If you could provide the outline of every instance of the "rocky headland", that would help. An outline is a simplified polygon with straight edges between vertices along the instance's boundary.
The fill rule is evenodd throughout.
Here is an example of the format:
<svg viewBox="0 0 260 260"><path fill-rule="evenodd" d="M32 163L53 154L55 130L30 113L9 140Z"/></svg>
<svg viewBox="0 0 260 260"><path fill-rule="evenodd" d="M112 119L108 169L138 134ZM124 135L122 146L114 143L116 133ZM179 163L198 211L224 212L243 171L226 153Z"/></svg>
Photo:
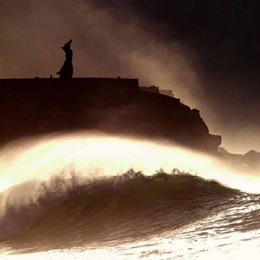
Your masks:
<svg viewBox="0 0 260 260"><path fill-rule="evenodd" d="M19 138L56 132L68 132L82 130L98 131L114 135L133 136L148 139L161 139L165 141L174 142L187 147L209 153L216 153L221 143L221 137L210 134L207 126L201 117L199 111L181 103L180 100L168 94L141 88L137 79L109 78L75 78L66 80L58 79L0 79L0 113L1 117L0 140L1 145Z"/></svg>
<svg viewBox="0 0 260 260"><path fill-rule="evenodd" d="M260 172L260 153L254 150L252 150L244 154L236 154L230 153L224 148L219 146L218 151L221 155L222 160L226 163L230 165L230 167L234 168L238 170L253 172Z"/></svg>

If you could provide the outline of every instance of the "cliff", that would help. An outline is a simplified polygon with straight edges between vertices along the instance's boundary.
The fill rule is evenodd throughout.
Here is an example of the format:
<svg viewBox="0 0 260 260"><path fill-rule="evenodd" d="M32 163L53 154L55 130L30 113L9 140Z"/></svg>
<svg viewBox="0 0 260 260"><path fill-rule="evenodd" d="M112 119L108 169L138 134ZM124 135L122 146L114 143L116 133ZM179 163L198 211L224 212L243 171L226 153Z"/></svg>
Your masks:
<svg viewBox="0 0 260 260"><path fill-rule="evenodd" d="M222 160L231 167L232 167L238 170L254 172L259 173L260 169L260 153L256 151L252 150L244 154L234 154L230 153L225 149L222 147L218 147L218 151L221 155Z"/></svg>
<svg viewBox="0 0 260 260"><path fill-rule="evenodd" d="M200 116L198 110L191 110L188 106L181 104L179 99L161 94L141 91L137 79L105 78L74 78L69 80L53 79L0 79L0 114L1 118L0 139L0 144L4 144L17 138L60 131L89 130L97 130L116 135L130 135L152 139L162 139L176 142L187 147L212 153L217 152L218 147L221 143L221 136L210 135L207 126Z"/></svg>

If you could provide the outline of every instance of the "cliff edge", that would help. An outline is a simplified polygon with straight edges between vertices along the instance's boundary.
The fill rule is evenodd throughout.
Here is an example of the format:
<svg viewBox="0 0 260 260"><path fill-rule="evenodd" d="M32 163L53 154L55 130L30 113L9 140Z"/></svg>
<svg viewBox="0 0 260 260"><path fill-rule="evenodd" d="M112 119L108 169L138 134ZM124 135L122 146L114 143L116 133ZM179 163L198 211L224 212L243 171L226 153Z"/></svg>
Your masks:
<svg viewBox="0 0 260 260"><path fill-rule="evenodd" d="M67 80L57 79L36 79L0 79L0 114L1 118L0 141L2 145L17 138L60 131L68 132L78 130L96 130L115 135L128 135L150 139L162 139L175 142L190 148L215 154L221 143L221 137L210 134L207 126L196 109L191 110L188 106L181 103L179 99L157 93L146 92L141 90L137 79L107 78L75 78Z"/></svg>

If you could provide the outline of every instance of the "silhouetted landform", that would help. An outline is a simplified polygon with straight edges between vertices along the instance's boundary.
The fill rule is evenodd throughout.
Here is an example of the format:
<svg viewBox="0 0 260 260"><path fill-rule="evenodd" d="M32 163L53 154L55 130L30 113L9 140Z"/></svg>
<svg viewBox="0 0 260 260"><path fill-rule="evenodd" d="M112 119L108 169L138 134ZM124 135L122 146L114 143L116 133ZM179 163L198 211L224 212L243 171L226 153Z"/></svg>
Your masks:
<svg viewBox="0 0 260 260"><path fill-rule="evenodd" d="M72 40L71 40L65 44L62 48L63 51L64 49L65 55L65 59L66 57L64 64L59 72L56 73L61 76L59 77L62 79L68 79L72 78L73 74L73 66L72 64L73 52L70 47Z"/></svg>
<svg viewBox="0 0 260 260"><path fill-rule="evenodd" d="M160 90L160 94L165 95L172 97L174 97L173 92L170 90Z"/></svg>
<svg viewBox="0 0 260 260"><path fill-rule="evenodd" d="M147 92L157 93L159 94L166 95L172 97L174 97L172 90L164 90L158 89L160 88L155 86L152 86L148 87L140 87L140 90Z"/></svg>
<svg viewBox="0 0 260 260"><path fill-rule="evenodd" d="M159 87L154 86L146 87L140 86L140 90L141 90L146 92L155 93L159 94L160 92L159 91Z"/></svg>
<svg viewBox="0 0 260 260"><path fill-rule="evenodd" d="M137 79L107 78L74 78L69 80L53 79L0 79L0 111L1 117L0 140L2 144L20 137L63 131L69 132L76 130L98 130L109 134L134 136L149 139L161 139L176 142L187 147L212 153L216 153L221 141L221 137L209 134L208 128L196 109L191 110L188 106L182 104L179 99L155 93L141 91Z"/></svg>
<svg viewBox="0 0 260 260"><path fill-rule="evenodd" d="M241 170L258 171L260 170L260 153L256 151L252 150L244 154L245 155L239 154L234 154L230 153L225 149L223 147L219 147L218 150L218 152L222 154L222 159L231 166L233 167Z"/></svg>

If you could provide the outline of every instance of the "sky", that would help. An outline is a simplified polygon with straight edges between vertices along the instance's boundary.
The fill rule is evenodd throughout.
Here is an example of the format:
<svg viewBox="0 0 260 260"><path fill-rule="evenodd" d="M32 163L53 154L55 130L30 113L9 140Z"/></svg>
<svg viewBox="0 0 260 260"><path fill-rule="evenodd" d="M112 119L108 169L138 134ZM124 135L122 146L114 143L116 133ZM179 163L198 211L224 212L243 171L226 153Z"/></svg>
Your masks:
<svg viewBox="0 0 260 260"><path fill-rule="evenodd" d="M64 61L64 54L60 47L70 39L73 39L72 48L74 52L74 77L123 77L138 78L141 86L157 85L162 89L171 89L175 97L180 98L183 103L199 110L211 133L222 136L222 146L233 153L245 153L252 149L260 151L259 131L260 127L260 91L259 87L260 35L259 31L260 20L259 16L260 4L255 0L150 0L121 0L0 0L0 78L8 78L49 77L59 71Z"/></svg>

